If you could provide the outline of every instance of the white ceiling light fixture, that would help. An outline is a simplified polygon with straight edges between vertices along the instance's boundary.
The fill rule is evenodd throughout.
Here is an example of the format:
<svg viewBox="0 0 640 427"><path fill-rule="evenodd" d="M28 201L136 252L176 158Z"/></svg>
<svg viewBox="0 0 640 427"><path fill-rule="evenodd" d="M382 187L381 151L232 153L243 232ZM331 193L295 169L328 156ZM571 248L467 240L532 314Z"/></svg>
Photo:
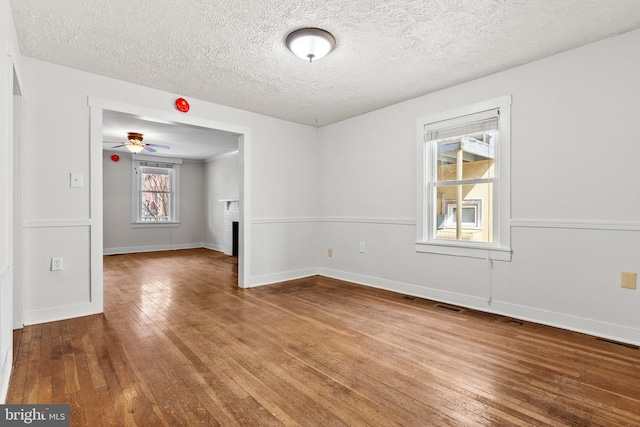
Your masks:
<svg viewBox="0 0 640 427"><path fill-rule="evenodd" d="M321 58L328 54L335 46L336 42L334 36L327 31L317 28L301 28L290 33L286 39L286 43L289 49L297 56L310 62Z"/></svg>
<svg viewBox="0 0 640 427"><path fill-rule="evenodd" d="M144 150L144 146L139 145L135 144L129 144L125 147L132 153L137 154Z"/></svg>
<svg viewBox="0 0 640 427"><path fill-rule="evenodd" d="M126 144L126 148L132 153L136 154L141 152L145 147L143 143L142 145L143 136L142 134L133 132L128 133L129 144Z"/></svg>

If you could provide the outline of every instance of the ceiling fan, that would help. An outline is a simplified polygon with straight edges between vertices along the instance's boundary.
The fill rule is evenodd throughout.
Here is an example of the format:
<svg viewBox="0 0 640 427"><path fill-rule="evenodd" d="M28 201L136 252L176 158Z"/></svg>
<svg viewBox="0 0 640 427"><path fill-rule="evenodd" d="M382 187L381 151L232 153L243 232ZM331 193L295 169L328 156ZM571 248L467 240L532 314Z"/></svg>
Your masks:
<svg viewBox="0 0 640 427"><path fill-rule="evenodd" d="M126 147L129 151L135 154L139 153L144 150L146 150L153 153L158 151L154 148L169 149L171 148L169 146L156 144L143 143L143 134L135 132L128 132L128 140L129 142L118 145L111 147L112 148ZM105 141L106 144L110 142Z"/></svg>

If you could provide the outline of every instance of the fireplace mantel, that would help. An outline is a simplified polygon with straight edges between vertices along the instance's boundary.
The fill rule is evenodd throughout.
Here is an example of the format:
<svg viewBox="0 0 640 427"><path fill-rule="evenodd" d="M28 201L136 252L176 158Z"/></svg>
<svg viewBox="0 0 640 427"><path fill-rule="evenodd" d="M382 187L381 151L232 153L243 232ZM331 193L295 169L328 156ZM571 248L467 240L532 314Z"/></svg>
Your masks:
<svg viewBox="0 0 640 427"><path fill-rule="evenodd" d="M239 202L239 199L220 199L219 202L227 203L226 204L226 209L228 210L230 206L231 203L235 202Z"/></svg>

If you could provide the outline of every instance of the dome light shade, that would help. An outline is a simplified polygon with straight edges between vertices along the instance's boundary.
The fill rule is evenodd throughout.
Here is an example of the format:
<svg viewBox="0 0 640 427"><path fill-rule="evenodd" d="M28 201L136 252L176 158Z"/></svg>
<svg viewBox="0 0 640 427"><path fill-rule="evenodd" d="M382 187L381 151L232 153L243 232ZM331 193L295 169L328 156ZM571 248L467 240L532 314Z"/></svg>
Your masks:
<svg viewBox="0 0 640 427"><path fill-rule="evenodd" d="M127 144L126 147L129 151L135 154L139 153L144 149L144 145L140 145L136 143L131 143L133 144Z"/></svg>
<svg viewBox="0 0 640 427"><path fill-rule="evenodd" d="M297 56L310 62L321 58L328 54L335 46L336 42L334 37L327 31L317 28L303 28L294 31L287 36L286 43L289 49Z"/></svg>
<svg viewBox="0 0 640 427"><path fill-rule="evenodd" d="M146 146L142 143L143 139L143 134L135 132L128 132L128 136L129 142L126 147L130 152L136 154L141 152Z"/></svg>

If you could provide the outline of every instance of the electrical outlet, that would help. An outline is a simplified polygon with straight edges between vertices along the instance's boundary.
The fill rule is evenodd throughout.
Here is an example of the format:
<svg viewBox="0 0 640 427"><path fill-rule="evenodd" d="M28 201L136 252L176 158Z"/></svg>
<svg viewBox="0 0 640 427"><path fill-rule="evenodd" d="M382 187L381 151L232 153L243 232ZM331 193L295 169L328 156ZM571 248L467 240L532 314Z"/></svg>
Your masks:
<svg viewBox="0 0 640 427"><path fill-rule="evenodd" d="M330 247L328 250L328 257L332 257L333 255L333 251Z"/></svg>
<svg viewBox="0 0 640 427"><path fill-rule="evenodd" d="M61 271L63 267L63 258L61 257L52 257L51 260L51 271Z"/></svg>
<svg viewBox="0 0 640 427"><path fill-rule="evenodd" d="M622 272L621 277L621 287L623 288L636 290L637 273L633 272Z"/></svg>
<svg viewBox="0 0 640 427"><path fill-rule="evenodd" d="M365 244L364 242L360 242L359 247L359 252L361 253L365 253Z"/></svg>

